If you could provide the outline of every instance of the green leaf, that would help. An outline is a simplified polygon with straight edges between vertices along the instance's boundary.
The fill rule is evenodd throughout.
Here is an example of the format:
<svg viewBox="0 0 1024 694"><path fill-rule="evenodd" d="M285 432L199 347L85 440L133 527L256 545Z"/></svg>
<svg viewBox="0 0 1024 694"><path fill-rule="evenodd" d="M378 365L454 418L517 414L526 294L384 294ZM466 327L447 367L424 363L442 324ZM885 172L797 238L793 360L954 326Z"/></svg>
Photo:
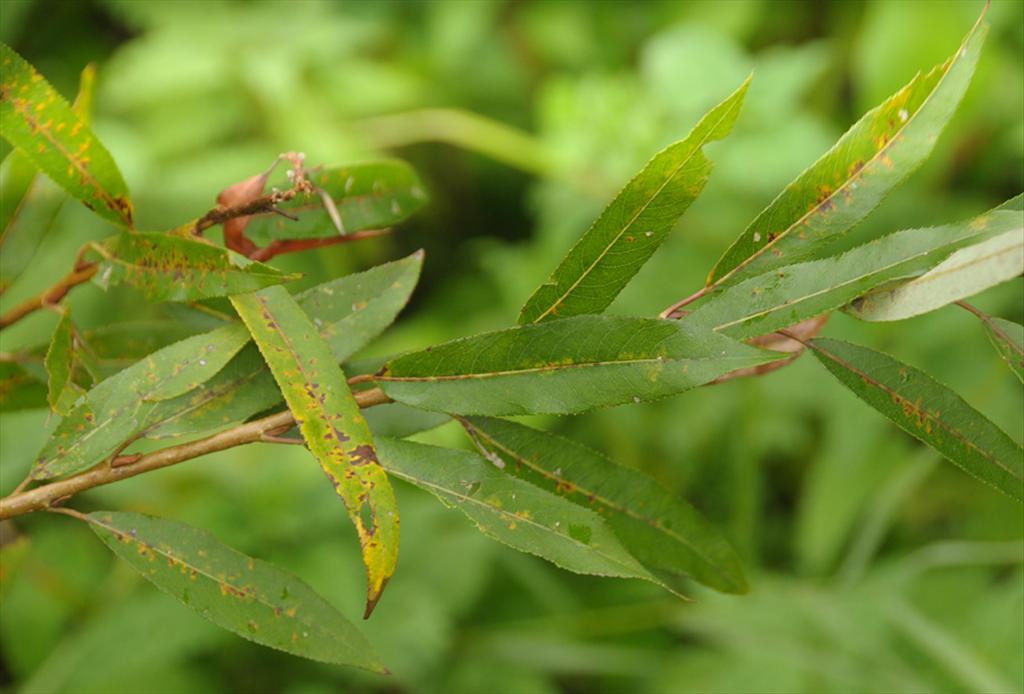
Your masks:
<svg viewBox="0 0 1024 694"><path fill-rule="evenodd" d="M779 268L727 287L706 298L684 321L718 330L736 339L743 339L768 333L841 307L854 300L853 307L861 305L865 293L890 281L919 275L948 258L952 261L961 251L956 250L983 239L997 240L1008 233L1020 235L1021 218L1018 213L997 209L969 221L931 228L903 230L862 245L840 255Z"/></svg>
<svg viewBox="0 0 1024 694"><path fill-rule="evenodd" d="M529 483L506 474L485 459L474 453L385 438L378 441L381 462L390 474L432 493L450 508L456 508L470 518L484 534L515 549L538 556L564 569L582 574L655 580L621 544L599 515Z"/></svg>
<svg viewBox="0 0 1024 694"><path fill-rule="evenodd" d="M70 194L105 219L121 226L132 228L132 207L126 185L110 154L62 96L28 63L4 43L0 43L0 61L3 67L3 80L0 86L0 129L5 139L18 148L43 172Z"/></svg>
<svg viewBox="0 0 1024 694"><path fill-rule="evenodd" d="M337 363L345 362L387 328L406 304L416 284L422 265L423 253L418 251L410 256L316 286L296 296L296 300L330 346ZM163 403L152 414L146 436L152 438L186 435L243 421L281 402L281 395L270 372L254 345L243 350L215 377L194 392Z"/></svg>
<svg viewBox="0 0 1024 694"><path fill-rule="evenodd" d="M41 480L72 474L91 467L115 453L137 437L149 414L161 400L173 398L187 392L214 375L249 341L249 335L242 324L236 323L206 334L193 336L157 351L129 367L104 380L89 390L60 423L38 457L32 475L34 479Z"/></svg>
<svg viewBox="0 0 1024 694"><path fill-rule="evenodd" d="M662 243L678 220L703 190L713 166L701 149L709 142L723 139L731 132L750 82L749 77L736 91L704 116L687 137L660 152L625 186L592 226L573 247L549 279L536 290L521 310L518 323L530 323L574 315L603 312Z"/></svg>
<svg viewBox="0 0 1024 694"><path fill-rule="evenodd" d="M0 412L6 412L47 407L47 385L30 373L19 364L3 360L0 364Z"/></svg>
<svg viewBox="0 0 1024 694"><path fill-rule="evenodd" d="M48 376L48 393L47 400L52 410L61 414L67 414L72 408L75 402L83 393L71 379L73 363L73 335L74 331L69 311L63 310L53 334L43 362Z"/></svg>
<svg viewBox="0 0 1024 694"><path fill-rule="evenodd" d="M83 517L107 546L154 585L212 623L256 643L312 660L361 668L382 673L387 671L364 635L348 620L299 578L264 561L247 556L224 545L208 532L174 521L133 513L98 511Z"/></svg>
<svg viewBox="0 0 1024 694"><path fill-rule="evenodd" d="M126 284L140 291L151 301L192 301L238 293L246 293L298 278L267 265L247 259L232 251L201 241L159 233L123 233L89 246L103 257L92 280L104 289L115 285Z"/></svg>
<svg viewBox="0 0 1024 694"><path fill-rule="evenodd" d="M67 198L63 191L47 177L40 175L37 167L20 149L13 149L0 164L0 291L4 290L25 270L43 239L50 231L52 224ZM81 73L79 91L72 108L85 125L89 125L91 105L95 86L96 67L90 63Z"/></svg>
<svg viewBox="0 0 1024 694"><path fill-rule="evenodd" d="M1017 214L1016 228L997 236L959 250L922 276L888 289L869 293L847 308L847 312L864 321L896 321L923 314L977 294L989 288L1010 280L1024 273L1024 214Z"/></svg>
<svg viewBox="0 0 1024 694"><path fill-rule="evenodd" d="M1005 433L951 390L922 372L887 355L861 346L830 339L819 338L807 343L815 355L838 380L863 400L897 424L902 429L938 451L969 474L987 483L1019 501L1024 501L1024 450Z"/></svg>
<svg viewBox="0 0 1024 694"><path fill-rule="evenodd" d="M580 505L596 510L605 520L628 551L652 571L691 576L707 586L730 593L743 593L749 589L739 557L726 539L695 509L669 492L644 473L622 467L593 450L570 440L505 420L475 417L460 420L471 437L492 461L502 461L505 472Z"/></svg>
<svg viewBox="0 0 1024 694"><path fill-rule="evenodd" d="M297 198L280 205L279 209L298 218L296 222L274 213L252 216L246 228L246 235L256 243L263 244L274 239L318 238L335 236L339 233L328 206L333 203L345 233L388 227L403 221L425 204L427 196L421 183L414 170L405 162L398 160L386 160L340 167L333 167L311 172L308 179L329 196L330 202L326 203L321 195L315 194Z"/></svg>
<svg viewBox="0 0 1024 694"><path fill-rule="evenodd" d="M404 438L416 433L430 430L449 422L450 418L444 414L417 409L400 403L386 403L372 408L365 411L364 415L375 437L385 436L393 438Z"/></svg>
<svg viewBox="0 0 1024 694"><path fill-rule="evenodd" d="M368 579L366 618L371 614L394 570L399 547L399 519L394 494L383 468L379 465L370 430L327 343L293 297L282 287L273 287L257 293L231 297L232 303L250 331L272 373L308 447L333 483L357 531Z"/></svg>
<svg viewBox="0 0 1024 694"><path fill-rule="evenodd" d="M579 316L527 325L452 341L391 360L377 379L387 394L395 400L423 409L462 414L506 415L532 413L574 414L597 407L656 399L697 387L733 370L765 363L778 358L776 354L752 348L710 331L694 329L679 321L608 316Z"/></svg>
<svg viewBox="0 0 1024 694"><path fill-rule="evenodd" d="M724 254L708 277L708 286L745 279L773 268L810 258L869 214L888 193L900 183L929 156L939 135L955 111L971 80L987 30L980 17L956 53L949 59L923 76L919 75L892 97L863 116L831 149L787 187L750 225Z"/></svg>

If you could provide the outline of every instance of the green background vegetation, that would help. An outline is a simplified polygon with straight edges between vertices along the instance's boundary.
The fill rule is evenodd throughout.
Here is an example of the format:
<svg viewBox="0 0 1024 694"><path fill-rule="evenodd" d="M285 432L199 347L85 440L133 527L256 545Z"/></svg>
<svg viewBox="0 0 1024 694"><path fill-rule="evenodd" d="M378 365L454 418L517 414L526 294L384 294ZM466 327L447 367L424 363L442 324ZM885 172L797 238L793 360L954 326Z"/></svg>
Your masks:
<svg viewBox="0 0 1024 694"><path fill-rule="evenodd" d="M747 102L730 139L707 146L716 167L706 191L610 311L649 316L701 286L708 269L754 215L865 111L954 51L982 7L980 2L437 2L7 2L0 4L0 35L70 98L85 62L100 65L94 128L118 163L133 193L139 229L165 229L203 214L225 186L264 169L281 150L304 150L312 162L343 163L391 153L411 161L431 189L432 203L391 237L281 258L275 265L305 274L302 287L426 248L425 275L409 309L367 356L393 353L512 323L524 301L615 192L655 151L687 134L697 118L755 71ZM28 534L27 556L2 593L0 686L12 691L745 691L1019 691L1024 685L1024 518L1019 504L966 476L858 401L810 358L770 375L694 391L668 400L565 418L533 417L530 423L571 436L659 479L726 529L748 565L753 593L739 598L694 589L695 602L685 604L642 582L578 577L492 542L426 494L395 481L404 528L398 572L365 630L394 674L389 679L305 661L249 644L184 610L112 557L86 528L57 517L28 517L2 529L1 540ZM115 508L171 517L211 530L229 545L292 570L352 618L361 613L363 570L355 540L330 486L300 448L250 445L96 490L79 500L80 509ZM850 245L889 231L968 218L1024 191L1024 2L995 0L988 15L992 29L970 91L928 162L849 235ZM1021 391L973 316L953 306L906 322L867 324L837 314L824 332L890 352L954 388L1018 440L1024 437ZM2 298L7 308L64 274L77 247L109 234L109 227L78 204L64 205L30 269ZM176 318L173 308L88 285L69 298L77 324L87 328L118 320ZM45 410L0 415L3 493L10 491L44 441ZM1022 323L1024 295L1019 279L976 299L984 310ZM43 311L4 333L4 351L47 339L57 318ZM459 446L464 434L449 424L419 439ZM461 109L515 127L507 131L450 111L424 112L424 108Z"/></svg>

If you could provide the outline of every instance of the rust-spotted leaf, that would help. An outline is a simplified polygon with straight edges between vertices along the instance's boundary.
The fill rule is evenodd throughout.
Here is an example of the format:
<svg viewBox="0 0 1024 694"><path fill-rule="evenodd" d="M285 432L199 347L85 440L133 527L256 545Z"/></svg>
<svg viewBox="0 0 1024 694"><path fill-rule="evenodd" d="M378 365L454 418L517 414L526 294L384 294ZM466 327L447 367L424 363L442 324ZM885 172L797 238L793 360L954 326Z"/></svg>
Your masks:
<svg viewBox="0 0 1024 694"><path fill-rule="evenodd" d="M362 668L376 672L387 672L366 639L351 622L299 578L268 563L240 553L224 545L208 532L174 521L133 513L99 511L82 517L107 546L155 586L204 618L255 643L316 661Z"/></svg>
<svg viewBox="0 0 1024 694"><path fill-rule="evenodd" d="M725 253L710 273L706 284L715 285L742 280L780 266L808 259L868 215L890 191L898 185L929 156L939 135L953 115L971 80L988 29L980 18L953 56L924 75L919 75L889 99L863 116L832 148L788 186L747 228Z"/></svg>
<svg viewBox="0 0 1024 694"><path fill-rule="evenodd" d="M283 287L272 287L257 293L231 297L231 301L250 331L272 373L308 447L333 483L358 534L368 578L366 617L371 614L395 568L399 544L399 519L394 494L386 474L378 461L370 430L327 343L296 300Z"/></svg>
<svg viewBox="0 0 1024 694"><path fill-rule="evenodd" d="M104 288L121 284L132 286L153 301L192 301L238 293L246 293L297 278L272 267L246 258L229 250L197 240L159 233L122 233L90 246L102 258L92 281Z"/></svg>
<svg viewBox="0 0 1024 694"><path fill-rule="evenodd" d="M971 475L1019 501L1024 501L1024 449L1001 429L951 390L924 373L885 354L866 347L831 339L818 338L808 343L814 354L837 380L908 433L936 450Z"/></svg>
<svg viewBox="0 0 1024 694"><path fill-rule="evenodd" d="M65 99L27 62L6 44L0 43L0 64L2 71L0 82L0 129L4 138L24 153L35 165L74 197L108 221L129 228L133 226L132 209L127 186L111 155Z"/></svg>

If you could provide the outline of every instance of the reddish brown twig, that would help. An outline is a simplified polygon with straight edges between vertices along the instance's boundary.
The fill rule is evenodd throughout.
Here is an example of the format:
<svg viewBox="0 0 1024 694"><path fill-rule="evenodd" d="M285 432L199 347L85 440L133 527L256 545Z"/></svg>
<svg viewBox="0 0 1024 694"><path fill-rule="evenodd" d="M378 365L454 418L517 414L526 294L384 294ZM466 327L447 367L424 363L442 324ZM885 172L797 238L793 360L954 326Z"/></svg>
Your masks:
<svg viewBox="0 0 1024 694"><path fill-rule="evenodd" d="M367 230L341 236L333 236L325 238L283 239L275 240L265 247L251 251L248 257L254 260L261 261L266 261L279 255L352 242L383 236L391 232L390 228Z"/></svg>
<svg viewBox="0 0 1024 694"><path fill-rule="evenodd" d="M90 280L97 271L97 265L94 263L78 264L74 270L48 289L37 295L26 300L0 317L0 329L10 326L35 311L47 306L58 303L72 288Z"/></svg>

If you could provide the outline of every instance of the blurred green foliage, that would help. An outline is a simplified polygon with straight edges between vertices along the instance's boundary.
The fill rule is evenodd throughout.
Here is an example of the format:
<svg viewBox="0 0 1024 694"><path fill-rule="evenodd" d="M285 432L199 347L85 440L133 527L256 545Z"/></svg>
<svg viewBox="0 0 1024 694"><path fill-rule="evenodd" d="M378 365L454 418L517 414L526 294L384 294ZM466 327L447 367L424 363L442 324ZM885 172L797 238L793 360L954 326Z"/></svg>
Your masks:
<svg viewBox="0 0 1024 694"><path fill-rule="evenodd" d="M406 315L365 357L397 352L513 322L523 301L626 179L754 70L746 106L730 140L707 147L716 167L708 186L660 251L612 306L612 312L650 315L698 288L715 259L755 214L866 110L950 53L981 10L981 2L602 2L230 2L5 0L0 6L0 35L70 96L85 62L100 63L94 127L126 175L142 229L167 229L204 213L222 188L266 168L280 150L305 150L312 161L341 164L388 152L411 161L431 189L432 203L393 237L281 258L279 268L305 273L305 286L426 247L424 278ZM244 642L175 605L114 559L88 531L56 517L27 517L3 526L0 686L9 691L268 691L540 691L1019 691L1024 685L1024 518L1020 506L938 459L847 392L807 358L761 379L736 381L642 407L621 407L572 418L534 417L531 422L576 438L653 475L725 528L749 564L753 592L739 597L695 591L695 603L678 603L647 584L574 576L486 539L458 513L396 481L404 534L398 572L365 630L394 674L390 679L309 663ZM211 530L229 544L298 573L349 616L359 614L363 567L333 492L300 449L252 445L96 490L79 500L82 510L108 507L173 517ZM1024 190L1024 3L995 0L987 17L993 28L968 95L928 163L849 236L851 244L894 230L968 218ZM837 314L824 332L884 349L951 386L1020 441L1022 394L972 315L950 307L899 324L865 324ZM104 223L76 204L61 207L44 251L0 301L7 308L63 275L77 246L108 234ZM0 415L1 492L13 488L47 436L46 411ZM117 319L158 319L171 311L125 291L106 295L91 285L69 299L78 324L89 329ZM1020 279L976 299L983 310L1022 322L1024 293ZM4 332L3 351L46 340L57 317L45 311ZM459 445L463 435L449 424L420 439ZM450 109L471 111L516 129L500 127Z"/></svg>

